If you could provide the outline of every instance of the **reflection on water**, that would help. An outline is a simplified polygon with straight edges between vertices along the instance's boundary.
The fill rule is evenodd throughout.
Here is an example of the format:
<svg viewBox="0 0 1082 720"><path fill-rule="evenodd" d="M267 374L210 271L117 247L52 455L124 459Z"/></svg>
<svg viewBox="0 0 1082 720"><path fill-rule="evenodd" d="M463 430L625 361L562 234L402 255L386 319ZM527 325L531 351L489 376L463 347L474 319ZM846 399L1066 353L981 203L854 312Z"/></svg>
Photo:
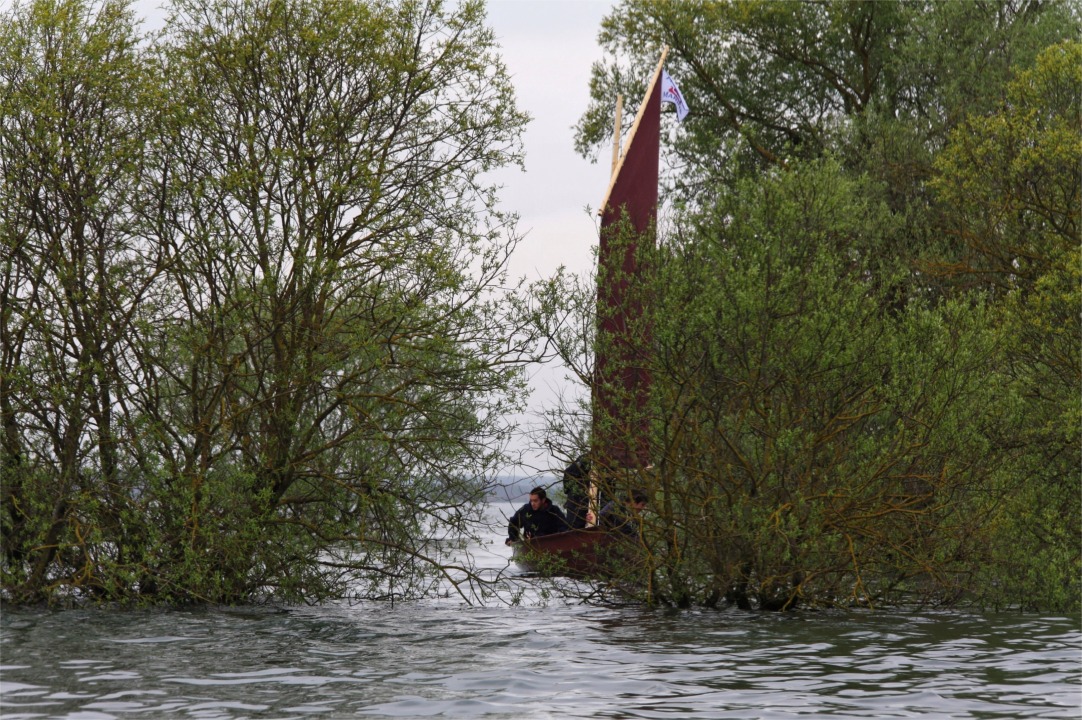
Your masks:
<svg viewBox="0 0 1082 720"><path fill-rule="evenodd" d="M567 606L467 608L447 601L401 605L334 605L321 608L115 612L92 610L58 612L4 609L0 634L0 713L3 718L273 718L414 717L619 718L996 717L1078 718L1082 709L1082 636L1079 617L981 616L952 613L821 613L665 612L640 609L607 610ZM484 548L475 549L482 563L507 564L498 527Z"/></svg>

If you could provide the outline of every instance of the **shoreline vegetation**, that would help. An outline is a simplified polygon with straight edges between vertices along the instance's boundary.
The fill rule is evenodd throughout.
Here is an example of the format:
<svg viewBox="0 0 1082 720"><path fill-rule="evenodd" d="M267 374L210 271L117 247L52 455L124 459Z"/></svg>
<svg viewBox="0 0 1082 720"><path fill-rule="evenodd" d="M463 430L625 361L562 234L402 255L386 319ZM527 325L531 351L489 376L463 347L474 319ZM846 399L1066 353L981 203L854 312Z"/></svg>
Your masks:
<svg viewBox="0 0 1082 720"><path fill-rule="evenodd" d="M567 369L568 397L589 398L603 314L635 310L619 362L653 382L637 418L607 418L579 400L548 407L537 441L560 467L587 453L597 428L635 427L653 465L639 474L594 466L603 498L621 500L642 489L651 500L634 527L638 550L613 577L591 584L548 578L545 590L582 602L765 609L910 606L1077 613L1082 605L1082 252L1082 49L1078 3L993 0L974 2L619 2L602 24L589 104L574 134L584 157L606 157L616 96L639 99L661 47L692 111L683 123L663 112L661 206L655 247L638 246L638 277L559 274L531 285L505 277L519 234L486 173L522 161L526 122L481 1L399 0L174 0L163 31L145 35L129 2L20 0L0 12L0 596L4 604L217 605L426 598L450 590L467 603L501 599L499 582L448 561L443 546L479 538L485 499L504 496L512 416L523 409L529 368L557 357ZM598 307L598 284L626 283L628 307ZM527 483L562 486L558 475Z"/></svg>

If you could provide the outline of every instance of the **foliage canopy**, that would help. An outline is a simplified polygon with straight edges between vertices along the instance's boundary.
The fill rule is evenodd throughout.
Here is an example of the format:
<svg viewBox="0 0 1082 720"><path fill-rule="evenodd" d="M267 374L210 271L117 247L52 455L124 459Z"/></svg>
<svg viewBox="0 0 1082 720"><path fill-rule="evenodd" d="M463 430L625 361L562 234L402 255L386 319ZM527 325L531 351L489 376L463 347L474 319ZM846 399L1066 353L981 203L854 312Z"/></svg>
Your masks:
<svg viewBox="0 0 1082 720"><path fill-rule="evenodd" d="M142 37L127 3L35 0L6 10L0 44L3 273L3 335L0 344L3 441L3 589L18 602L86 595L104 600L241 602L267 596L307 602L344 595L407 597L427 594L448 570L436 544L473 534L482 498L504 456L510 411L519 407L531 338L507 313L506 261L516 242L513 216L501 212L484 172L520 160L524 122L480 3L254 0L177 0L161 36ZM468 595L479 589L459 573L460 590Z"/></svg>
<svg viewBox="0 0 1082 720"><path fill-rule="evenodd" d="M653 468L637 477L620 468L600 469L618 496L637 483L651 488L655 502L642 527L646 564L633 570L640 584L617 584L649 601L680 605L730 603L767 608L907 602L1076 610L1082 601L1080 396L1082 343L1079 239L1082 74L1077 7L1059 2L654 2L626 0L605 19L600 38L610 57L594 67L591 104L578 125L578 148L585 154L606 145L612 105L618 92L637 99L663 45L672 46L667 64L692 108L685 123L663 126L666 198L648 291L653 313L643 326L638 359L654 379L651 435ZM565 277L544 289L544 299L570 295L563 324L540 323L582 378L591 378L590 357L575 338L591 284Z"/></svg>

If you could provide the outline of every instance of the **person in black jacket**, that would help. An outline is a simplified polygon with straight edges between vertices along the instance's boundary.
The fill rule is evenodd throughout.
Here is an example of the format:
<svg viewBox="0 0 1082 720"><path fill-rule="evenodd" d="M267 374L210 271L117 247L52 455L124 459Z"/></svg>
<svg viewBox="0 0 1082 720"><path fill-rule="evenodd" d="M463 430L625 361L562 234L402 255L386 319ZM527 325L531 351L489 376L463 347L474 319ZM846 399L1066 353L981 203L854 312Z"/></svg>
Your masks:
<svg viewBox="0 0 1082 720"><path fill-rule="evenodd" d="M520 534L526 538L534 537L556 533L570 529L566 519L561 509L550 501L544 488L536 487L530 491L529 502L523 505L510 519L508 525L508 537L506 544L510 544L519 539Z"/></svg>
<svg viewBox="0 0 1082 720"><path fill-rule="evenodd" d="M638 536L638 526L641 519L641 515L647 506L649 497L645 490L635 489L631 494L630 503L620 503L615 500L608 502L599 513L598 524L607 530L616 531L630 538Z"/></svg>
<svg viewBox="0 0 1082 720"><path fill-rule="evenodd" d="M563 471L563 487L566 498L565 512L568 523L571 528L580 529L586 527L587 523L589 506L590 464L588 458L584 455L578 458Z"/></svg>

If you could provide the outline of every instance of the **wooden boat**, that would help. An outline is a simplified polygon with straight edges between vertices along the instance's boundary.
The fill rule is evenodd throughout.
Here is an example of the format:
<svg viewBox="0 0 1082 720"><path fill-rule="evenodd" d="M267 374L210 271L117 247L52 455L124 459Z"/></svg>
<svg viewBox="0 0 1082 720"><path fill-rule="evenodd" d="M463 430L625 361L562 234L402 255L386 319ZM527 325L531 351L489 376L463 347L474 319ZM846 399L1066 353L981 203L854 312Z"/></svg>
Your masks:
<svg viewBox="0 0 1082 720"><path fill-rule="evenodd" d="M597 527L578 529L516 541L512 545L514 562L526 571L551 576L586 576L595 575L602 571L607 557L606 549L619 540L613 534Z"/></svg>

